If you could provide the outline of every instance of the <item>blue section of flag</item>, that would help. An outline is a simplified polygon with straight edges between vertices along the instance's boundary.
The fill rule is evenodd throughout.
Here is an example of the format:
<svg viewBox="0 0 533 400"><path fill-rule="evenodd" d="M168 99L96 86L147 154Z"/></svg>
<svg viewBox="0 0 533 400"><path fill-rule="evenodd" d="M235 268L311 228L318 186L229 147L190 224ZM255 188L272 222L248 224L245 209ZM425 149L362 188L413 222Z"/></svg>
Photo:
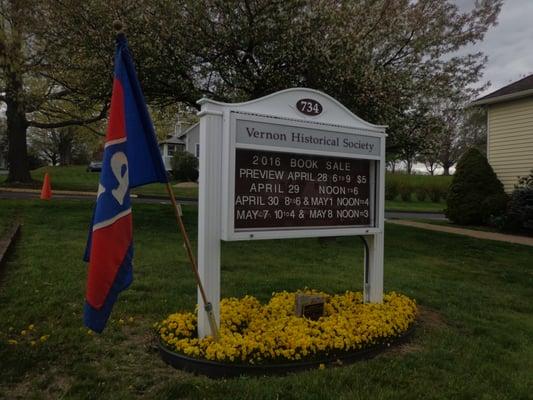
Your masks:
<svg viewBox="0 0 533 400"><path fill-rule="evenodd" d="M117 38L117 51L115 63L115 76L122 84L124 92L126 128L128 138L127 145L127 150L130 172L130 187L135 187L155 182L167 183L168 179L165 167L161 156L153 126L137 76L132 58L127 45L127 40L123 34L119 34Z"/></svg>

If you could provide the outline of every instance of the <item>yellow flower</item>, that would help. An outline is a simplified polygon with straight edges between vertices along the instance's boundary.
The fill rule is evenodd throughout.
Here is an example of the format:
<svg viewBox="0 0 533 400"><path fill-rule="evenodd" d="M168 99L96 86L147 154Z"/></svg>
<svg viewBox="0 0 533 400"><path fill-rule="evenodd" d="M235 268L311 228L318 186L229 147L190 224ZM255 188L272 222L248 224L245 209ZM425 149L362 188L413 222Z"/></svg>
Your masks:
<svg viewBox="0 0 533 400"><path fill-rule="evenodd" d="M17 340L11 339L10 339L6 342L8 342L8 344L12 345L16 345L18 344Z"/></svg>
<svg viewBox="0 0 533 400"><path fill-rule="evenodd" d="M402 334L412 325L416 317L416 302L406 297L392 292L385 295L383 304L364 304L362 292L348 292L338 295L330 295L315 290L305 289L295 293L284 292L274 293L268 304L262 305L251 295L240 299L230 298L221 300L221 309L220 340L216 343L210 336L199 340L196 336L196 315L192 313L173 313L161 322L154 325L164 343L171 349L193 357L226 362L246 362L253 364L276 359L285 360L297 360L328 353L332 351L361 349L379 343L389 343L390 339ZM324 316L317 321L296 317L294 313L296 293L304 293L323 296L326 300Z"/></svg>

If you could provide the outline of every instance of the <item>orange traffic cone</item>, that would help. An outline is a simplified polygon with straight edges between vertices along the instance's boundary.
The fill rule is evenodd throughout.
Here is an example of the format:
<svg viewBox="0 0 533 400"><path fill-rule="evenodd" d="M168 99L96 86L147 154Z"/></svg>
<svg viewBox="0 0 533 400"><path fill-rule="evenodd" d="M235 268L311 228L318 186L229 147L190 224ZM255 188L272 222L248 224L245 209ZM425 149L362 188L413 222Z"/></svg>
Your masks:
<svg viewBox="0 0 533 400"><path fill-rule="evenodd" d="M40 199L43 200L47 200L51 199L52 195L50 178L48 173L45 173L44 180L41 192Z"/></svg>

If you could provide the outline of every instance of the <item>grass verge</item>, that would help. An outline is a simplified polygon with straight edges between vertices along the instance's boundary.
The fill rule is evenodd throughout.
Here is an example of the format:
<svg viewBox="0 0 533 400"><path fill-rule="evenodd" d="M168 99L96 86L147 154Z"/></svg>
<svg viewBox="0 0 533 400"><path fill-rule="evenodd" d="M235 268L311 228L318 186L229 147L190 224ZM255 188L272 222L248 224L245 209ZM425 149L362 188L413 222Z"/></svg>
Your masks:
<svg viewBox="0 0 533 400"><path fill-rule="evenodd" d="M52 190L58 190L83 191L96 192L98 186L99 172L86 172L86 166L54 166L56 167L47 166L31 171L32 177L36 182L30 186L37 189L41 188L45 172L49 173L51 180ZM162 184L156 183L133 189L131 193L150 196L167 196L166 186ZM176 196L181 197L197 198L198 194L197 188L180 188L172 187ZM0 186L6 186L5 177L0 177ZM174 185L178 182L171 182Z"/></svg>
<svg viewBox="0 0 533 400"><path fill-rule="evenodd" d="M81 260L93 204L88 201L4 201L0 202L0 222L17 213L23 217L24 225L22 235L0 281L0 398L63 398L246 399L399 399L440 399L461 398L508 399L529 398L533 390L531 375L533 368L533 304L530 297L533 284L533 248L481 240L387 224L385 240L385 289L398 291L418 300L422 310L421 323L409 344L367 361L339 368L327 368L284 377L246 378L215 381L181 372L166 366L152 348L150 330L153 323L178 310L192 310L196 300L196 292L180 239L173 224L171 207L158 205L134 205L135 280L116 305L109 326L102 335L90 335L81 324L86 267ZM358 238L346 237L331 241L311 239L222 243L222 296L253 294L264 302L274 291L295 290L306 286L330 292L362 289L362 252ZM184 217L192 238L196 237L196 208L184 206ZM28 336L39 341L33 347ZM42 343L39 338L44 335L50 337ZM9 344L7 340L17 340L19 344Z"/></svg>
<svg viewBox="0 0 533 400"><path fill-rule="evenodd" d="M437 203L426 201L421 202L419 201L411 201L407 202L399 200L386 200L385 205L385 209L388 211L416 212L441 213L443 213L446 207L446 203L442 201Z"/></svg>

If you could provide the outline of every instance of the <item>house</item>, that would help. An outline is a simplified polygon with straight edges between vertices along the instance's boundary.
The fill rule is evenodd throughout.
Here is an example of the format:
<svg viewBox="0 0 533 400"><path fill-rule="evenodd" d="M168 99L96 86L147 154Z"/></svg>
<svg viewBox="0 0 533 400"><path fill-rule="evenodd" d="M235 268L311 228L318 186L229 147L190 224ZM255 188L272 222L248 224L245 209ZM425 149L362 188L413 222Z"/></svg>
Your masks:
<svg viewBox="0 0 533 400"><path fill-rule="evenodd" d="M533 168L533 74L521 79L474 101L471 105L484 107L487 111L487 158L498 177L503 184L506 192L512 192L519 177L528 175Z"/></svg>
<svg viewBox="0 0 533 400"><path fill-rule="evenodd" d="M185 144L185 151L186 151L192 154L199 159L200 144L199 143L199 122L191 126L180 134L178 136Z"/></svg>
<svg viewBox="0 0 533 400"><path fill-rule="evenodd" d="M167 172L171 170L171 159L177 151L187 151L199 159L199 122L189 127L183 131L181 131L181 126L177 126L175 133L164 141L159 142L159 146Z"/></svg>
<svg viewBox="0 0 533 400"><path fill-rule="evenodd" d="M171 164L171 160L174 155L177 151L183 151L185 148L185 143L180 139L176 136L172 136L164 141L159 142L159 146L160 150L166 170L169 171L172 169Z"/></svg>

